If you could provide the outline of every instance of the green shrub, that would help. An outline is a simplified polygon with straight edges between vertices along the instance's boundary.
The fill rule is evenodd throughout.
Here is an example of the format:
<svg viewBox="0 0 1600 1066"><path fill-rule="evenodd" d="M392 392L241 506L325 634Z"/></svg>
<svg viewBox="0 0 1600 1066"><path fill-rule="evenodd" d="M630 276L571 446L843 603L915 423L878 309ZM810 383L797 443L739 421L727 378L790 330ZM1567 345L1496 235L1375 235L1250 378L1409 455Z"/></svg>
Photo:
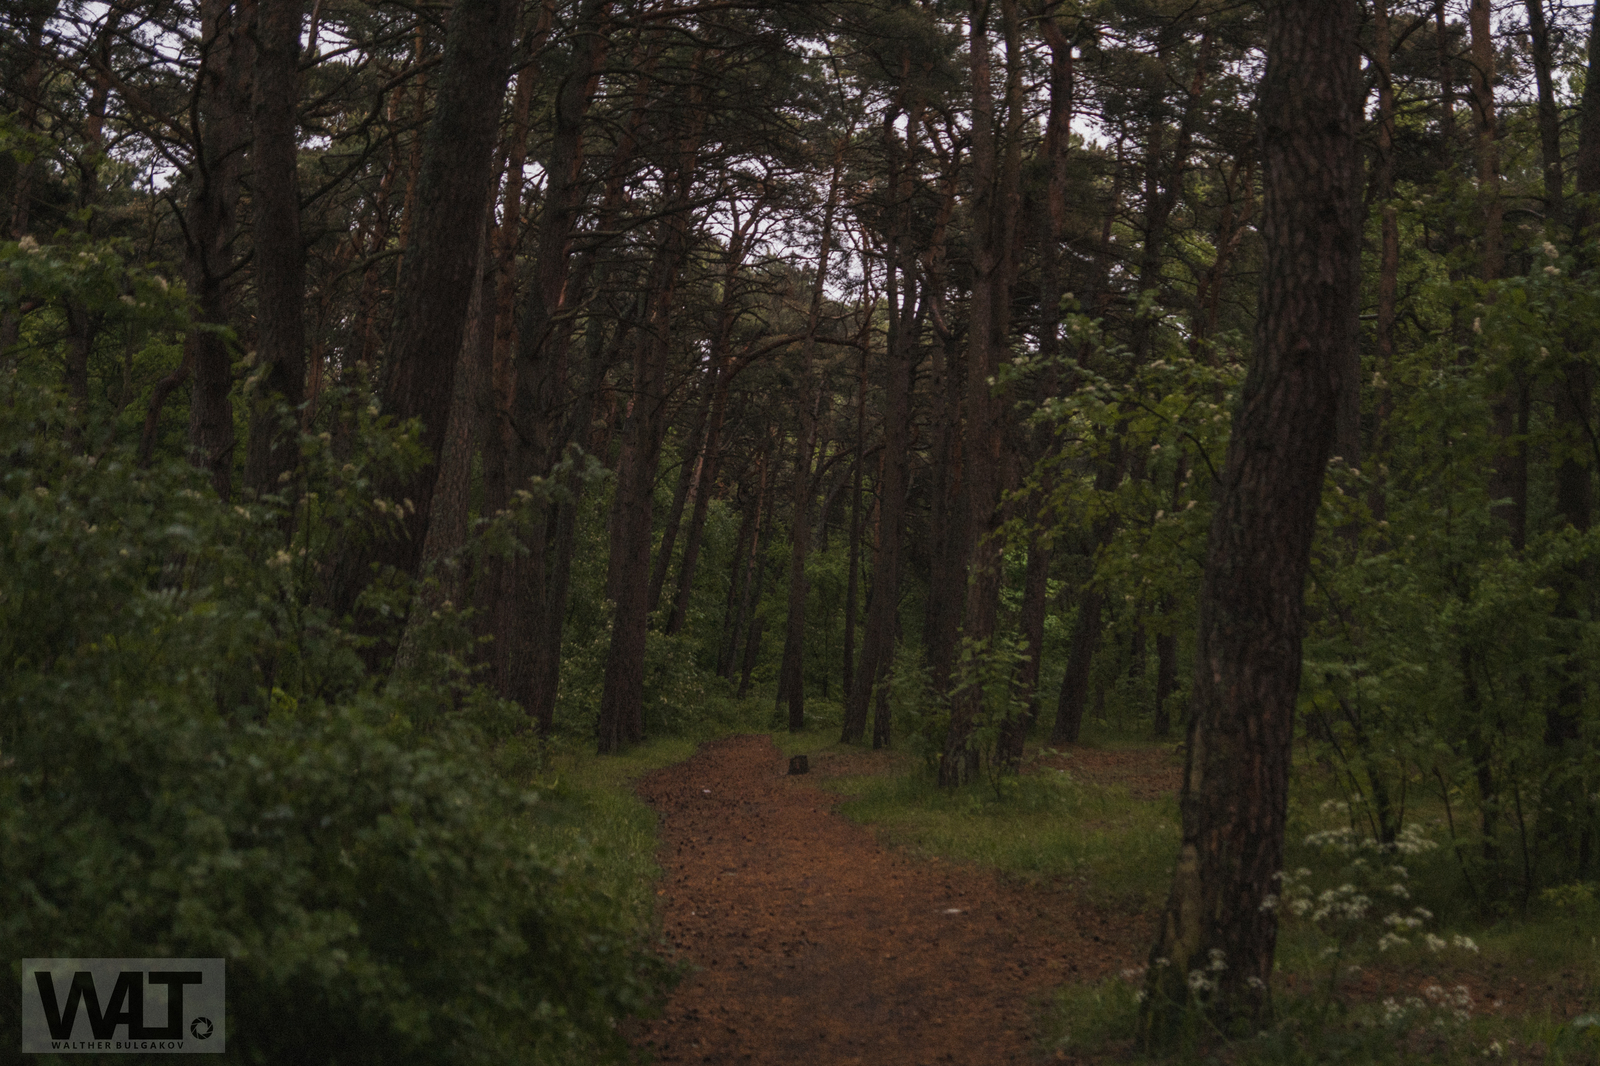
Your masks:
<svg viewBox="0 0 1600 1066"><path fill-rule="evenodd" d="M646 947L640 908L595 872L582 837L546 829L571 822L558 791L516 789L498 774L485 737L502 725L495 700L441 698L427 684L468 684L460 669L396 684L364 675L354 639L308 606L317 558L283 550L279 515L271 506L222 506L184 465L142 470L111 453L97 460L73 454L42 432L52 401L41 394L0 420L0 446L11 459L0 486L0 953L16 968L24 957L223 957L228 960L230 1053L248 1062L490 1063L592 1061L624 1054L618 1022L651 1006L673 975ZM16 997L0 997L0 1042L17 1039Z"/></svg>

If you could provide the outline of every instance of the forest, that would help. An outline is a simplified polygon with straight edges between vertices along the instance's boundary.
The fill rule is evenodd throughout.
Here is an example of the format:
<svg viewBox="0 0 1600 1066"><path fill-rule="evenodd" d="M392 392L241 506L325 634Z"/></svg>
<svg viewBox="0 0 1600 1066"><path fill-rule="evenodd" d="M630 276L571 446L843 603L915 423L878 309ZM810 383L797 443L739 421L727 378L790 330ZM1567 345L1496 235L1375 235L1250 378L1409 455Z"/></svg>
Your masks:
<svg viewBox="0 0 1600 1066"><path fill-rule="evenodd" d="M626 784L655 753L741 732L902 767L922 804L1020 811L1040 796L1040 762L1125 746L1183 766L1141 896L1136 973L1120 980L1127 1036L1151 1054L1264 1032L1296 1009L1279 972L1294 918L1340 923L1327 997L1359 1029L1364 1007L1335 994L1347 946L1382 954L1519 921L1578 944L1600 918L1600 537L1592 528L1600 433L1594 402L1600 342L1600 5L1520 0L14 0L0 14L0 939L10 966L29 956L229 958L231 1051L254 1062L586 1062L631 1054L632 1029L688 972L659 950L651 826ZM1553 1061L1600 1061L1599 1012L1539 1038ZM1581 1003L1600 1009L1600 955L1588 954Z"/></svg>

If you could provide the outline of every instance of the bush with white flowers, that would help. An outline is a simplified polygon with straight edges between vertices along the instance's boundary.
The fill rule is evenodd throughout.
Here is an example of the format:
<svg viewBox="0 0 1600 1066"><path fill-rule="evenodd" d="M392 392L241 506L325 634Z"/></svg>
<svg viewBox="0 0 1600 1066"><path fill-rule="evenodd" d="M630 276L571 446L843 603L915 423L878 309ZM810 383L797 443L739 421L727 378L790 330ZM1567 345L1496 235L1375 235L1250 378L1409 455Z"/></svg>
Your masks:
<svg viewBox="0 0 1600 1066"><path fill-rule="evenodd" d="M1410 873L1405 860L1438 847L1415 822L1404 827L1392 842L1383 842L1344 826L1308 834L1303 843L1332 861L1332 878L1321 877L1306 867L1278 873L1279 891L1262 901L1264 910L1277 910L1289 921L1309 923L1328 942L1320 954L1327 967L1326 1004L1334 1003L1341 979L1357 975L1361 968L1349 961L1364 944L1371 943L1380 953L1411 944L1414 939L1435 953L1451 946L1474 953L1479 950L1471 938L1458 934L1448 939L1423 928L1435 917L1427 908L1411 903ZM1409 1012L1386 1011L1385 1020L1395 1020ZM1332 813L1337 803L1324 804L1324 813Z"/></svg>

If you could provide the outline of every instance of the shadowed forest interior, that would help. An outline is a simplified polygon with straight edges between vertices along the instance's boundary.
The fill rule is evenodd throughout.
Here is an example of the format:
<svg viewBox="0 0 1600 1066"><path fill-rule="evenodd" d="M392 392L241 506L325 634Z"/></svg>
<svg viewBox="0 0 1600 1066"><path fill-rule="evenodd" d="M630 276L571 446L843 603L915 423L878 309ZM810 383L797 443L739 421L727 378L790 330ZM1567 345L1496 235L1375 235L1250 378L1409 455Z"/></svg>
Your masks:
<svg viewBox="0 0 1600 1066"><path fill-rule="evenodd" d="M413 5L376 0L17 0L0 13L0 935L7 957L226 956L232 1041L254 1061L581 1062L631 1054L627 1018L650 1013L683 975L655 942L654 822L626 782L729 732L788 732L787 752L880 760L836 780L854 812L901 843L1031 876L1096 876L1153 931L1201 796L1236 796L1261 845L1239 960L1176 933L1175 986L1144 970L1097 986L1106 1045L1287 1057L1230 1043L1275 1017L1317 1046L1333 1016L1386 1035L1363 1054L1466 1055L1517 1038L1553 1063L1600 1057L1600 901L1600 539L1593 528L1600 351L1600 7L1563 0L970 0L467 0ZM1536 1033L1464 1021L1434 1045L1394 1038L1457 1012L1445 999L1384 998L1339 966L1439 947L1526 953L1524 938L1556 937L1571 1010ZM1241 618L1208 572L1278 610L1276 688L1228 688L1199 643ZM1072 854L994 857L967 836L1090 818L1081 788L1105 788L1128 838ZM1287 782L1240 765L1238 784L1201 775L1197 745L1230 724L1283 756ZM1071 767L1126 748L1174 780L1156 793ZM1271 449L1306 473L1218 518ZM1230 572L1217 532L1303 516ZM1267 393L1309 366L1313 425ZM1333 977L1272 990L1278 965ZM1116 846L1153 857L1142 872L1117 874ZM455 980L466 969L501 976L493 994ZM1289 181L1299 151L1328 188Z"/></svg>

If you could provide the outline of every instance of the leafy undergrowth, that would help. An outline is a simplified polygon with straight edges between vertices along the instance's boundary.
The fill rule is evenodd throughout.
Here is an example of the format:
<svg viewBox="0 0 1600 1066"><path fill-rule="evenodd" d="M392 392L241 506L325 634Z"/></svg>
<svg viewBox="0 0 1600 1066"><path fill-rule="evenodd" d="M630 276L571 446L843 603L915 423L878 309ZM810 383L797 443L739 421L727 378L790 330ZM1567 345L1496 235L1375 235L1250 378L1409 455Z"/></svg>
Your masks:
<svg viewBox="0 0 1600 1066"><path fill-rule="evenodd" d="M632 781L654 769L684 761L694 753L695 742L682 737L653 739L620 755L602 758L575 748L547 752L544 767L534 779L560 800L536 827L535 842L559 853L581 852L587 857L594 881L617 900L641 927L655 924L652 887L659 872L653 856L658 842L656 815L633 794Z"/></svg>
<svg viewBox="0 0 1600 1066"><path fill-rule="evenodd" d="M1600 1016L1589 1014L1565 1019L1545 1010L1521 1016L1478 1015L1471 999L1458 988L1428 983L1414 996L1377 1002L1329 1002L1325 997L1295 992L1281 980L1274 992L1279 1021L1269 1030L1244 1040L1224 1040L1199 1015L1180 1047L1162 1055L1141 1055L1135 1041L1139 1008L1139 982L1127 975L1095 983L1063 986L1046 1013L1042 1044L1057 1060L1084 1062L1206 1063L1221 1066L1308 1066L1327 1064L1380 1064L1400 1066L1486 1062L1581 1066L1600 1063Z"/></svg>
<svg viewBox="0 0 1600 1066"><path fill-rule="evenodd" d="M1274 992L1278 1023L1250 1040L1227 1040L1207 1020L1201 976L1187 1046L1150 1061L1211 1062L1249 1066L1282 1063L1454 1063L1484 1059L1532 1063L1600 1063L1600 913L1587 886L1569 886L1515 919L1478 920L1453 897L1452 856L1436 844L1425 818L1411 822L1393 844L1381 846L1356 830L1336 804L1318 808L1326 827L1293 837L1276 905L1282 917ZM1141 966L1093 986L1065 986L1047 1015L1045 1044L1065 1058L1099 1061L1135 1059L1134 1038L1145 974Z"/></svg>

